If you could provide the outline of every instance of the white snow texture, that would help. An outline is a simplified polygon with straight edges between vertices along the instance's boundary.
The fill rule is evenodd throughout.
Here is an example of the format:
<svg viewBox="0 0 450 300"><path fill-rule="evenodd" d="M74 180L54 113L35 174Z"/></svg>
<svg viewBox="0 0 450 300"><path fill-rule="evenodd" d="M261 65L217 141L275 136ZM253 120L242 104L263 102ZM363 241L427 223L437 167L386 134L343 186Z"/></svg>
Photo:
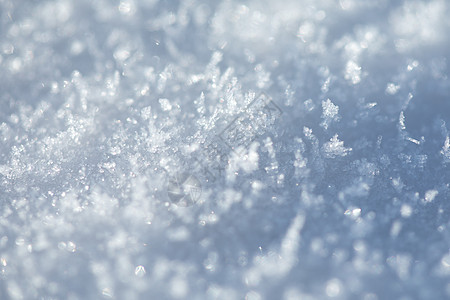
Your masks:
<svg viewBox="0 0 450 300"><path fill-rule="evenodd" d="M250 0L246 1L104 0L0 0L0 299L450 299L450 66L450 2L445 0L364 1L354 0Z"/></svg>

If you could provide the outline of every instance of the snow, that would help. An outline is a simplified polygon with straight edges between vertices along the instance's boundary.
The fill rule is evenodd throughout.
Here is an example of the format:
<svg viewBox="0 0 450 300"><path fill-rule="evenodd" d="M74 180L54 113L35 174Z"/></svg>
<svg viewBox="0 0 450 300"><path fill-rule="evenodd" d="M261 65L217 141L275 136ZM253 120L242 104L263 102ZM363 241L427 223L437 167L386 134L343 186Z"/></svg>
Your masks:
<svg viewBox="0 0 450 300"><path fill-rule="evenodd" d="M347 0L255 1L136 1L0 0L0 299L434 299L450 298L450 254L449 239L450 152L449 5L446 0L364 1Z"/></svg>

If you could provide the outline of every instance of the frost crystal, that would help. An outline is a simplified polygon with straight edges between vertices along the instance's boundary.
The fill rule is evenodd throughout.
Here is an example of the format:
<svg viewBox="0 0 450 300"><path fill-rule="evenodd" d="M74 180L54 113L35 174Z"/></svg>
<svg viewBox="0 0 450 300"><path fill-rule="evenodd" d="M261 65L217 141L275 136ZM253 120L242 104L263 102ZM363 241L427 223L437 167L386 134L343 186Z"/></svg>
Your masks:
<svg viewBox="0 0 450 300"><path fill-rule="evenodd" d="M339 117L338 113L340 108L336 105L332 103L330 99L325 100L327 101L322 101L322 107L323 111L322 116L323 120L321 124L325 129L328 129L329 124L333 121L338 121Z"/></svg>
<svg viewBox="0 0 450 300"><path fill-rule="evenodd" d="M170 103L168 99L162 98L158 100L160 101L159 102L163 111L170 111L172 109L172 105Z"/></svg>
<svg viewBox="0 0 450 300"><path fill-rule="evenodd" d="M388 84L385 91L387 91L385 92L391 95L395 95L398 91L400 87L399 85L395 85L394 83L388 83Z"/></svg>
<svg viewBox="0 0 450 300"><path fill-rule="evenodd" d="M353 85L358 84L361 80L361 68L357 63L353 61L349 61L348 63L347 61L345 72L345 79L346 79L352 83Z"/></svg>
<svg viewBox="0 0 450 300"><path fill-rule="evenodd" d="M447 136L443 147L442 148L441 152L440 152L444 158L444 162L446 163L450 163L450 140L449 136Z"/></svg>
<svg viewBox="0 0 450 300"><path fill-rule="evenodd" d="M351 150L352 152L352 148L345 148L344 146L344 142L339 140L337 134L335 134L330 140L330 141L324 144L322 148L326 157L329 158L334 158L337 156L346 156Z"/></svg>

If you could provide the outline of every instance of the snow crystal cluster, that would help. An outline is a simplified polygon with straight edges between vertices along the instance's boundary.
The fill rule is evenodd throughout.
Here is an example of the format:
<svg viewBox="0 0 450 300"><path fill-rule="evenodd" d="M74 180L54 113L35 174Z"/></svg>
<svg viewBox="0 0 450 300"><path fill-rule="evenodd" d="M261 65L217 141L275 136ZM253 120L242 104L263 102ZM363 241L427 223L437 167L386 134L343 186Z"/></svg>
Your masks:
<svg viewBox="0 0 450 300"><path fill-rule="evenodd" d="M450 3L445 0L360 1L354 0L247 1L79 0L0 0L0 299L450 299L450 18Z"/></svg>

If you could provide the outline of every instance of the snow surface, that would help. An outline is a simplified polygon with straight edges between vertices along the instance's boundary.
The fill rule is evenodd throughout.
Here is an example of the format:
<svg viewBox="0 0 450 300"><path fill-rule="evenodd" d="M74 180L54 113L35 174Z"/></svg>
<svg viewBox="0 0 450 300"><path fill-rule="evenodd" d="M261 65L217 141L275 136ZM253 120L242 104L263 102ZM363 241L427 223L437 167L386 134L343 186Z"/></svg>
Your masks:
<svg viewBox="0 0 450 300"><path fill-rule="evenodd" d="M79 0L73 1L0 0L0 299L416 299L450 299L450 165L450 82L449 78L450 38L450 3L445 0L417 1L358 0L240 1Z"/></svg>

